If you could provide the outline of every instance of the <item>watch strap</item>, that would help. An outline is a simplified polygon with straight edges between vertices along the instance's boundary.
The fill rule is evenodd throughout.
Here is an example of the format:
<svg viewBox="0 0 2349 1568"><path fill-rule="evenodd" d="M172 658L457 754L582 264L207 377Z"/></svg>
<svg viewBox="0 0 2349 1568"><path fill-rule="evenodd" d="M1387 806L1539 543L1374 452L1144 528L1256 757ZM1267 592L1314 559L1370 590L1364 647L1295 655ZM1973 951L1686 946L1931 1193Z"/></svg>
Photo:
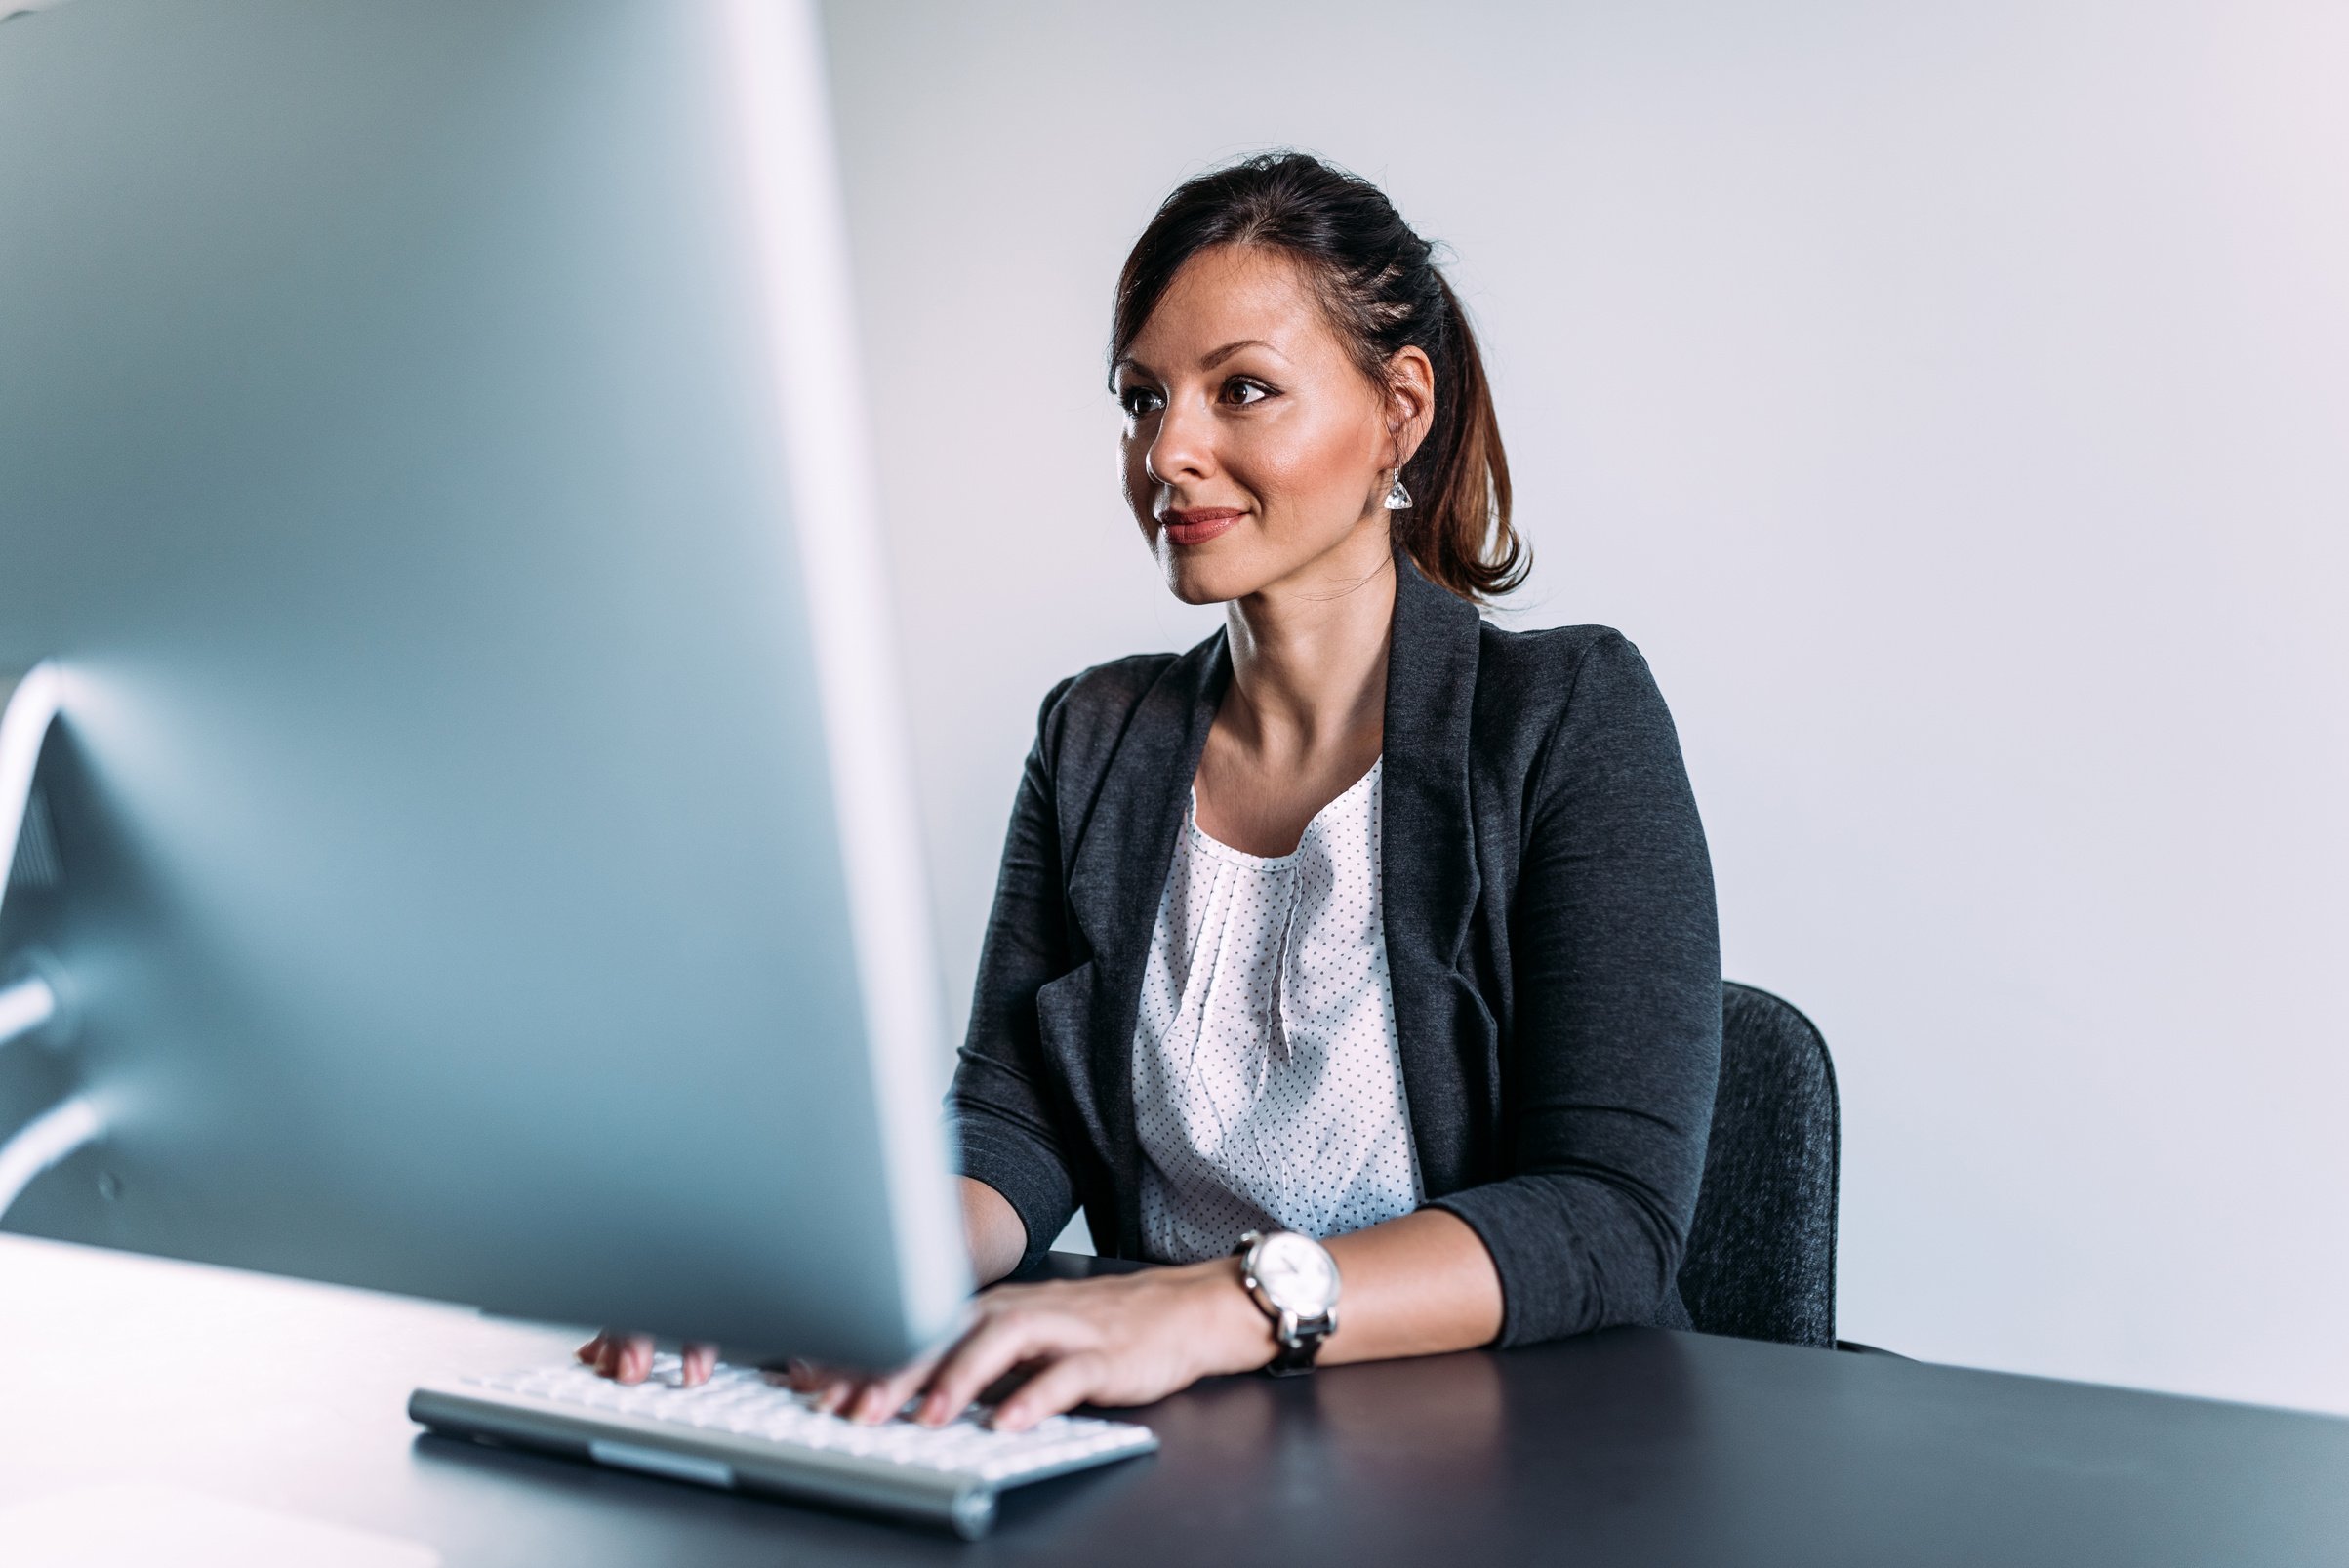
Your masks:
<svg viewBox="0 0 2349 1568"><path fill-rule="evenodd" d="M1313 1371L1321 1345L1333 1326L1329 1313L1319 1318L1298 1322L1293 1330L1283 1334L1281 1325L1276 1325L1276 1353L1262 1370L1269 1375L1281 1376L1304 1374Z"/></svg>

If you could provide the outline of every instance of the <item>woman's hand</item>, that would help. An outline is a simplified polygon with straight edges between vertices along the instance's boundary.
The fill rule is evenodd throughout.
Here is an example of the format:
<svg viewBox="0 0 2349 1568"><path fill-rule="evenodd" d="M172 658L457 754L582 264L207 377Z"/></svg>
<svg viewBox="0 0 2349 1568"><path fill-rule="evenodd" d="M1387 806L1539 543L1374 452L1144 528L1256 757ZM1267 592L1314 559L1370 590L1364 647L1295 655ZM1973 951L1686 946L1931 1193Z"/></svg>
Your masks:
<svg viewBox="0 0 2349 1568"><path fill-rule="evenodd" d="M1033 1374L995 1410L994 1426L1015 1431L1080 1403L1126 1405L1152 1402L1207 1376L1261 1368L1275 1353L1271 1324L1240 1285L1238 1259L1075 1281L994 1287L972 1302L964 1327L942 1351L881 1376L792 1362L787 1380L824 1411L874 1423L894 1416L918 1394L916 1419L933 1426L949 1422L1010 1372ZM1503 1325L1505 1305L1497 1268L1474 1229L1446 1210L1425 1209L1327 1241L1345 1283L1344 1322L1321 1346L1317 1364L1439 1353L1491 1344ZM1008 1203L984 1186L964 1177L965 1208L975 1258L1017 1261L1026 1232ZM580 1348L580 1359L623 1383L639 1383L651 1373L652 1338L607 1332ZM714 1347L689 1343L683 1358L686 1384L705 1382L715 1362Z"/></svg>
<svg viewBox="0 0 2349 1568"><path fill-rule="evenodd" d="M1238 1262L1235 1259L1085 1280L995 1287L974 1300L966 1326L945 1350L874 1379L793 1362L789 1381L824 1408L869 1424L891 1418L919 1396L913 1419L932 1427L948 1424L1007 1374L1025 1369L1032 1375L997 1407L992 1425L1015 1432L1081 1403L1119 1406L1147 1404L1187 1387L1200 1377L1261 1368L1276 1352L1270 1322L1240 1286Z"/></svg>
<svg viewBox="0 0 2349 1568"><path fill-rule="evenodd" d="M1000 1277L1018 1265L1026 1244L1025 1227L1011 1204L992 1188L968 1177L956 1177L957 1194L974 1273L983 1283ZM577 1349L577 1358L603 1376L625 1384L640 1384L651 1374L655 1344L653 1336L606 1330ZM790 1377L793 1387L820 1392L819 1407L830 1413L871 1379L835 1369L820 1369L794 1361ZM709 1381L717 1361L716 1346L689 1341L682 1348L682 1383L689 1387Z"/></svg>
<svg viewBox="0 0 2349 1568"><path fill-rule="evenodd" d="M594 1369L599 1375L629 1385L642 1383L651 1373L655 1347L653 1336L606 1330L577 1349L577 1358ZM689 1387L707 1382L715 1367L719 1347L712 1344L689 1342L682 1347L681 1361L682 1385Z"/></svg>

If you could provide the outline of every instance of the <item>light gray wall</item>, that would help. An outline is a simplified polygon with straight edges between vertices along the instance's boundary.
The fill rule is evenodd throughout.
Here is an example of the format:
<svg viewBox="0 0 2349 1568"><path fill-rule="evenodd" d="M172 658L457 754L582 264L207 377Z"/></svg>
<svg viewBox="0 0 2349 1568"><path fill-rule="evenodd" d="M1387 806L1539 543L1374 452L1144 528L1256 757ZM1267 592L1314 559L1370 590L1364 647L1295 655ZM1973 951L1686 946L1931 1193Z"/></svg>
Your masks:
<svg viewBox="0 0 2349 1568"><path fill-rule="evenodd" d="M1487 344L1538 571L1514 623L1611 623L1640 643L1676 710L1718 864L1728 974L1781 991L1815 1017L1837 1053L1844 1096L1843 1332L1930 1358L2349 1411L2349 1149L2342 989L2349 940L2349 10L2327 3L1775 4L993 6L843 1L828 12L926 813L957 1021L966 999L1006 810L1041 693L1059 675L1122 651L1188 644L1215 623L1166 598L1118 503L1100 350L1114 267L1165 188L1215 160L1276 142L1313 147L1380 180L1424 231L1445 239Z"/></svg>

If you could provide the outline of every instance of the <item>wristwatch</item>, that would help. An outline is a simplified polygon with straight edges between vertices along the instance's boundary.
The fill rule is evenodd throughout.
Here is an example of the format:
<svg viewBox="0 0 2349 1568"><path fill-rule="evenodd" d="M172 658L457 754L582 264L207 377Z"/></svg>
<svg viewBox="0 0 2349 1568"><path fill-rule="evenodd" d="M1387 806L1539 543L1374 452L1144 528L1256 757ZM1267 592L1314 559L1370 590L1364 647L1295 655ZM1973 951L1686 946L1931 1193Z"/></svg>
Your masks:
<svg viewBox="0 0 2349 1568"><path fill-rule="evenodd" d="M1340 1277L1334 1259L1318 1241L1298 1232L1280 1231L1244 1233L1234 1250L1241 1260L1241 1283L1253 1301L1273 1321L1277 1350L1264 1370L1276 1376L1310 1372L1322 1342L1337 1328L1336 1305L1340 1294Z"/></svg>

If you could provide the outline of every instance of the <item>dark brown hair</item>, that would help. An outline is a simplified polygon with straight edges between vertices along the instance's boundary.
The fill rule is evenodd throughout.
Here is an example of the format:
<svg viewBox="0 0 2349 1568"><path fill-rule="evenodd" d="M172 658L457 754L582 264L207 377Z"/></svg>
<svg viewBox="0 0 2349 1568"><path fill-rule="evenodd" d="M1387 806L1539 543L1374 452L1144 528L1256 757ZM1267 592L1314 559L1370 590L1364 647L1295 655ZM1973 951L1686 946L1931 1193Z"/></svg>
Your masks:
<svg viewBox="0 0 2349 1568"><path fill-rule="evenodd" d="M1110 360L1121 361L1181 267L1202 250L1224 245L1263 247L1284 253L1302 264L1329 320L1363 372L1383 387L1392 356L1405 346L1419 346L1434 367L1435 404L1432 427L1401 474L1415 504L1392 515L1397 540L1430 579L1472 602L1486 602L1519 586L1529 566L1528 551L1512 524L1510 479L1493 403L1474 333L1452 289L1434 263L1432 250L1373 183L1308 155L1291 151L1261 154L1185 181L1166 198L1129 254L1118 277Z"/></svg>

